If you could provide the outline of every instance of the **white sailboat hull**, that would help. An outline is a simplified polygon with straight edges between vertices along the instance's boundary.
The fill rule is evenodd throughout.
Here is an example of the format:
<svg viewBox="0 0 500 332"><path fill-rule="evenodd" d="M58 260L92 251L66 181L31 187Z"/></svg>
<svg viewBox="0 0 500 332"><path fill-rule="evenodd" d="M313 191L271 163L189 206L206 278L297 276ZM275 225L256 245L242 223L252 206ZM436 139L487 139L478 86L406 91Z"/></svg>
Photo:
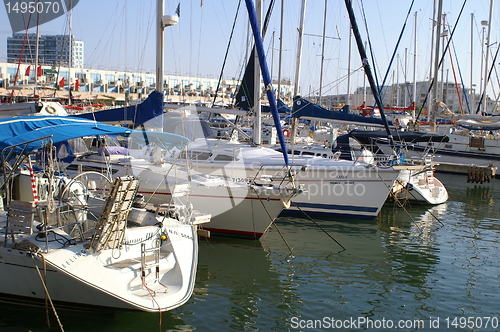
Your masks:
<svg viewBox="0 0 500 332"><path fill-rule="evenodd" d="M171 219L163 219L163 230L170 237L162 247L159 265L159 280L155 281L155 269L144 269L145 279L141 280L141 248L140 244L159 231L157 226L148 226L128 229L124 245L121 249L109 250L93 253L86 249L82 243L68 246L64 248L57 242L49 243L50 252L41 254L47 249L44 239L39 239L34 235L24 238L41 249L40 253L33 253L29 251L12 248L10 244L1 243L0 252L1 258L0 293L16 297L21 297L44 301L46 294L44 284L52 301L80 306L95 306L129 310L138 310L156 312L174 309L187 301L192 293L196 271L198 246L196 238L196 226L183 225ZM146 245L151 246L152 239ZM67 234L60 234L69 238Z"/></svg>
<svg viewBox="0 0 500 332"><path fill-rule="evenodd" d="M391 167L383 168L349 161L335 160L318 157L300 157L290 156L291 166L294 176L294 185L303 189L304 193L295 197L290 207L286 212L298 212L303 211L311 214L354 218L375 219L389 194L399 172ZM237 143L206 140L206 142L213 145L191 146L193 156L198 151L208 151L214 156L207 160L199 161L193 160L193 166L198 172L227 177L234 181L250 181L262 178L267 178L279 183L283 179L288 179L283 163L283 156L279 152L266 148L257 148ZM232 156L234 161L228 162L217 161L217 156L223 155Z"/></svg>
<svg viewBox="0 0 500 332"><path fill-rule="evenodd" d="M211 222L202 227L216 234L258 238L264 234L271 224L280 214L284 208L290 205L291 199L300 194L302 190L266 186L250 185L246 183L234 183L221 178L203 175L188 175L182 169L175 167L170 171L171 164L162 164L156 165L144 159L135 159L131 158L125 163L115 161L111 163L111 167L115 173L113 176L122 176L131 173L141 179L138 193L143 194L146 202L156 205L163 204L170 202L172 195L172 191L178 180L191 178L189 200L195 209L201 212L211 214ZM102 158L98 156L92 156L77 162L84 165L105 168ZM175 175L174 179L167 174Z"/></svg>

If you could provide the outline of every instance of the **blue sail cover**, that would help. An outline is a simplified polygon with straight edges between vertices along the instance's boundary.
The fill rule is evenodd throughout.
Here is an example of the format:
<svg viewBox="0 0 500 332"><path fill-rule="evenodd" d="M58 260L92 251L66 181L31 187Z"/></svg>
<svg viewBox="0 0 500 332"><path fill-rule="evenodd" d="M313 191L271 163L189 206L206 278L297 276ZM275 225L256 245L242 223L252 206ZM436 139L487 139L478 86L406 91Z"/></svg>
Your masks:
<svg viewBox="0 0 500 332"><path fill-rule="evenodd" d="M75 115L75 117L83 118L103 122L130 122L135 125L141 125L152 119L161 116L163 113L163 109L164 95L157 91L153 91L143 102L137 105L100 111Z"/></svg>
<svg viewBox="0 0 500 332"><path fill-rule="evenodd" d="M292 110L287 106L284 103L281 99L279 99L277 109L278 109L278 113L289 114L293 113L292 112ZM262 105L262 112L269 113L271 112L271 107L268 105Z"/></svg>
<svg viewBox="0 0 500 332"><path fill-rule="evenodd" d="M284 157L285 165L289 166L289 162L285 140L282 129L278 112L276 100L272 87L272 82L267 65L267 63L264 48L257 20L255 8L251 0L245 0L246 5L249 16L250 24L253 32L255 43L255 47L257 51L262 76L268 99L273 117L274 123L277 131L281 149Z"/></svg>
<svg viewBox="0 0 500 332"><path fill-rule="evenodd" d="M0 150L13 145L19 144L33 140L38 140L44 137L51 136L52 142L57 143L78 137L102 135L119 135L137 138L144 142L155 142L160 143L163 147L183 146L187 144L187 138L178 135L160 132L148 131L138 131L116 126L109 125L89 120L65 116L29 116L27 117L21 117L0 119ZM35 141L28 144L25 148L21 146L13 150L17 153L21 153L28 154L40 148L43 143L40 141Z"/></svg>
<svg viewBox="0 0 500 332"><path fill-rule="evenodd" d="M348 104L339 111L334 111L328 110L301 97L297 95L294 99L292 117L297 118L317 119L319 121L339 122L363 125L368 126L383 126L384 124L381 118L367 117L350 113ZM391 121L388 121L389 125L393 125Z"/></svg>

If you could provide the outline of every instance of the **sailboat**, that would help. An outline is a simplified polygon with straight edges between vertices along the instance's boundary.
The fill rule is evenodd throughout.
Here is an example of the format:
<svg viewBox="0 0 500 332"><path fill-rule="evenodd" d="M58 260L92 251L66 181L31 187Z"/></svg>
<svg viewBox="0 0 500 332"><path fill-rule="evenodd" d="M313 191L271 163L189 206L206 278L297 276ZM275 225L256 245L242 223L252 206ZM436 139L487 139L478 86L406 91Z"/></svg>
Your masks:
<svg viewBox="0 0 500 332"><path fill-rule="evenodd" d="M382 168L375 166L357 162L320 158L309 156L298 156L288 155L277 110L276 101L270 97L269 104L274 113L273 117L280 141L281 152L265 147L241 143L235 140L226 141L208 138L202 138L189 143L187 154L178 153L170 158L184 158L191 156L193 167L199 172L212 174L249 181L256 179L279 182L285 181L291 186L297 186L304 189L305 193L296 197L287 212L306 212L310 214L343 216L348 217L372 219L376 217L389 194L391 188L400 172L391 167ZM264 79L265 87L270 85L261 39L251 1L246 1L252 24L257 50ZM267 89L268 96L272 93L272 89Z"/></svg>
<svg viewBox="0 0 500 332"><path fill-rule="evenodd" d="M219 172L200 172L197 168L191 169L194 165L191 160L185 161L187 155L185 150L179 149L168 151L157 145L142 149L132 147L118 148L108 141L108 150L115 150L111 153L99 153L97 148L92 151L87 150L71 151L76 158L66 165L66 172L76 174L82 170L91 168L101 172L111 168L114 176L122 176L126 174L133 174L143 179L140 184L139 191L150 204L161 204L169 201L171 197L171 185L182 179L191 186L191 202L197 210L212 214L211 223L204 228L214 234L256 238L261 237L284 209L290 206L292 200L304 191L300 188L278 186L268 182L260 182L253 179L241 181L242 176L233 174L229 176L221 177ZM163 114L163 94L153 91L144 102L138 105L77 115L80 118L95 119L109 123L161 128L165 125L174 123L175 119ZM183 157L185 167L172 166L177 157L171 158L174 154ZM179 127L188 128L186 121L179 121ZM183 131L176 132L184 137L187 133ZM227 162L223 162L223 166L230 167ZM194 130L200 130L200 126Z"/></svg>
<svg viewBox="0 0 500 332"><path fill-rule="evenodd" d="M0 223L0 253L2 260L0 267L0 293L7 297L38 302L49 301L50 305L65 304L80 307L103 307L116 309L155 312L171 310L185 303L193 293L197 264L198 242L197 231L198 225L209 222L211 216L197 212L180 200L174 202L153 213L135 205L138 179L128 176L115 178L113 182L101 174L101 181L107 183L105 191L96 190L96 181L85 181L85 175L73 178L58 172L52 153L54 144L81 136L96 135L132 135L135 131L70 117L41 116L37 117L22 117L0 120L0 141L2 169L2 189L6 195ZM152 134L151 139L161 139L164 143L173 146L186 143L183 139L174 135ZM43 158L44 168L36 168L33 162L40 150L48 152ZM189 193L180 187L178 198Z"/></svg>
<svg viewBox="0 0 500 332"><path fill-rule="evenodd" d="M486 93L489 80L495 65L495 60L498 55L498 50L493 58L493 62L490 68L487 61L492 57L489 50L491 44L490 37L492 22L493 2L491 0L489 10L488 31L486 44L485 60L482 93L481 99L477 107L475 114L457 114L451 111L445 103L437 100L436 104L430 104L433 111L431 115L431 120L439 118L449 120L448 124L437 124L433 121L431 121L428 130L445 135L449 138L449 141L437 144L425 145L427 144L419 144L422 149L430 148L438 162L443 162L484 166L490 166L494 173L496 168L500 167L500 148L498 130L500 127L500 116L497 115L487 114L486 105ZM435 50L436 52L435 58L438 58L439 47L437 42ZM437 76L438 64L436 60L435 67L435 77ZM492 175L485 175L488 179ZM436 89L437 84L434 84L434 89Z"/></svg>

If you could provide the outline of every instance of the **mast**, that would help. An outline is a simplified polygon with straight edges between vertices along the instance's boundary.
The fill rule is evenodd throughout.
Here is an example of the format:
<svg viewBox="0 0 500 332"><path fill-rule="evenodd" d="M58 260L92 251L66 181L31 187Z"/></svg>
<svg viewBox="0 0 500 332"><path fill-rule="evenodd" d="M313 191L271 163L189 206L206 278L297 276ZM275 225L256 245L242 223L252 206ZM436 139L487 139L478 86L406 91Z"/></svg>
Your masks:
<svg viewBox="0 0 500 332"><path fill-rule="evenodd" d="M400 89L399 84L400 80L399 76L400 72L399 69L400 57L399 52L396 57L397 66L396 67L396 106L399 107L400 107L401 102L400 99Z"/></svg>
<svg viewBox="0 0 500 332"><path fill-rule="evenodd" d="M404 67L404 79L403 90L406 86L407 80L407 64L408 58L407 60L408 54L408 50L409 49L405 48ZM404 92L404 107L407 107L408 105L408 94L406 90L406 89L402 92Z"/></svg>
<svg viewBox="0 0 500 332"><path fill-rule="evenodd" d="M254 110L254 115L253 142L257 145L261 145L261 132L262 128L261 109L261 83L259 69L259 57L258 52L254 52ZM262 25L262 0L257 0L256 2L255 11L256 9L257 22L259 29ZM259 33L263 33L260 30Z"/></svg>
<svg viewBox="0 0 500 332"><path fill-rule="evenodd" d="M321 65L320 63L320 80L319 89L318 104L322 105L321 104L322 92L323 79L324 59L326 31L327 8L327 4L328 0L325 0L324 9L324 16L322 42Z"/></svg>
<svg viewBox="0 0 500 332"><path fill-rule="evenodd" d="M473 26L474 20L474 13L471 13L471 17L470 44L470 89L469 96L471 104L469 110L474 109L474 105L473 90L473 53L474 55L473 48L473 32L474 24Z"/></svg>
<svg viewBox="0 0 500 332"><path fill-rule="evenodd" d="M278 71L278 84L277 91L278 101L281 97L281 76L282 58L283 40L283 36L284 16L284 0L281 0L281 6L280 25L280 29L279 46L279 50Z"/></svg>
<svg viewBox="0 0 500 332"><path fill-rule="evenodd" d="M298 31L298 39L295 74L294 86L293 99L300 94L300 79L301 57L303 41L304 25L307 0L302 0L301 6L300 21ZM294 146L293 142L295 142L298 124L298 119L293 117L292 124L292 131L291 135L292 149Z"/></svg>
<svg viewBox="0 0 500 332"><path fill-rule="evenodd" d="M351 96L350 92L351 80L351 66L352 46L352 31L353 30L349 29L348 48L348 57L347 76L347 105L351 106ZM364 101L366 101L366 89L365 87L364 92L365 96L364 97ZM364 79L364 84L366 84L366 82Z"/></svg>
<svg viewBox="0 0 500 332"><path fill-rule="evenodd" d="M272 86L272 83L267 64L259 26L255 8L251 0L245 0L246 5L255 41L255 48L259 58L259 62L264 84L274 122L278 135L286 167L290 165L289 162L286 145L283 134L278 112L276 100Z"/></svg>
<svg viewBox="0 0 500 332"><path fill-rule="evenodd" d="M163 91L163 84L164 62L163 60L164 56L164 28L162 20L163 14L163 0L157 0L157 33L156 38L157 36L156 45L156 89L159 93Z"/></svg>
<svg viewBox="0 0 500 332"><path fill-rule="evenodd" d="M485 64L484 67L484 77L483 94L484 96L482 102L482 107L483 113L487 113L487 91L488 77L488 73L489 67L488 69L489 51L490 46L491 30L492 10L493 8L494 0L490 0L489 16L488 21L488 30L486 40Z"/></svg>
<svg viewBox="0 0 500 332"><path fill-rule="evenodd" d="M362 65L369 82L372 93L380 112L381 117L390 142L393 147L394 144L394 140L388 125L383 106L379 93L379 89L377 87L369 64L367 55L360 34L359 30L354 13L351 0L345 0L345 2L349 16L351 26L356 42L361 59Z"/></svg>
<svg viewBox="0 0 500 332"><path fill-rule="evenodd" d="M295 79L294 92L294 97L300 94L300 90L299 86L300 80L301 57L302 50L303 40L304 25L306 8L306 4L307 0L302 0L300 22L298 32L298 41L296 61Z"/></svg>
<svg viewBox="0 0 500 332"><path fill-rule="evenodd" d="M435 132L436 128L436 115L434 110L434 106L436 103L436 99L438 95L438 88L437 79L439 71L439 56L440 44L441 26L442 0L438 0L438 7L436 15L437 20L436 24L435 35L435 44L434 67L434 73L433 78L434 82L433 89L433 98L429 103L430 130Z"/></svg>
<svg viewBox="0 0 500 332"><path fill-rule="evenodd" d="M415 120L416 112L417 92L417 80L416 76L417 68L417 20L417 12L415 12L415 16L414 37L414 54L413 75L413 98L414 108L412 111L412 118L414 122Z"/></svg>
<svg viewBox="0 0 500 332"><path fill-rule="evenodd" d="M72 7L73 9L72 1L74 0L70 0L70 4L71 8L68 14L69 14L69 49L68 70L68 85L69 89L68 100L68 105L72 105L71 80L72 82L71 75L71 69L73 64L72 60L73 48L73 44L72 23Z"/></svg>
<svg viewBox="0 0 500 332"><path fill-rule="evenodd" d="M163 0L157 0L157 19L156 26L157 24L156 47L156 89L159 93L163 91L163 84L164 62L164 28L170 26L177 24L179 19L178 15L163 15L164 8L163 4Z"/></svg>
<svg viewBox="0 0 500 332"><path fill-rule="evenodd" d="M37 93L38 75L38 67L39 43L39 35L40 37L39 30L39 23L38 25L39 19L39 15L37 12L37 20L36 33L35 56L34 85L34 97L35 97Z"/></svg>

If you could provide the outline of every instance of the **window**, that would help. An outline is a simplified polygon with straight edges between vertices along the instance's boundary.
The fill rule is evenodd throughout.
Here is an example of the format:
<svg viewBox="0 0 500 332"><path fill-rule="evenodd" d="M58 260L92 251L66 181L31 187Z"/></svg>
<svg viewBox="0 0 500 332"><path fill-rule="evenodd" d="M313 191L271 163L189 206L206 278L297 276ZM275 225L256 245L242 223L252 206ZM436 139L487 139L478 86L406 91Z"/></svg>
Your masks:
<svg viewBox="0 0 500 332"><path fill-rule="evenodd" d="M240 159L236 158L232 157L234 156L219 154L221 155L217 155L214 159L216 161L236 161Z"/></svg>

